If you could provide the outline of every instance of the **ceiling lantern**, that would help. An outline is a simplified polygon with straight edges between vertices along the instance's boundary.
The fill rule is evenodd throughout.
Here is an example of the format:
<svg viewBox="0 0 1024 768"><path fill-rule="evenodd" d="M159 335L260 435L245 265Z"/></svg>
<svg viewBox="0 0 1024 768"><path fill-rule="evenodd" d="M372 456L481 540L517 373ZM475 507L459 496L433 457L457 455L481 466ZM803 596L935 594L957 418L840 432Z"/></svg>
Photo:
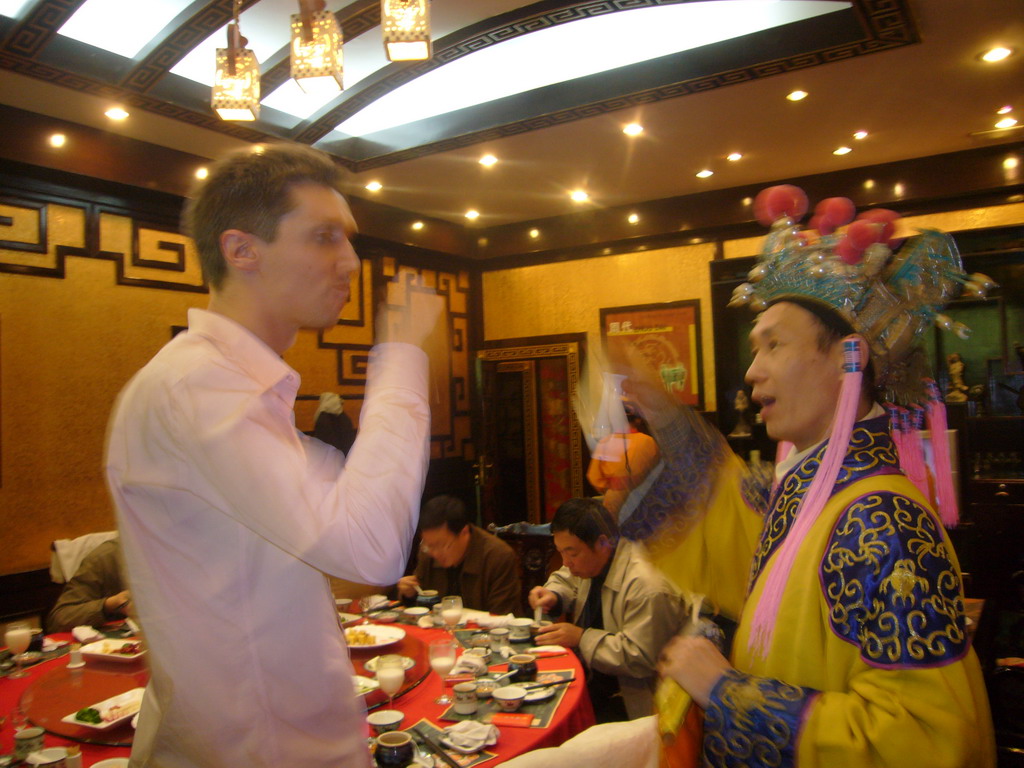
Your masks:
<svg viewBox="0 0 1024 768"><path fill-rule="evenodd" d="M342 34L334 14L326 9L324 0L299 0L300 13L291 15L291 75L306 94L322 94L341 92L343 86L342 47Z"/></svg>
<svg viewBox="0 0 1024 768"><path fill-rule="evenodd" d="M234 0L233 21L227 26L228 48L216 48L216 75L212 89L211 106L222 120L251 121L258 118L260 110L260 76L259 65L254 53L245 47L248 41L241 35L238 20L241 0Z"/></svg>
<svg viewBox="0 0 1024 768"><path fill-rule="evenodd" d="M390 61L428 60L431 55L431 45L428 0L381 0L381 22L384 44L387 56Z"/></svg>

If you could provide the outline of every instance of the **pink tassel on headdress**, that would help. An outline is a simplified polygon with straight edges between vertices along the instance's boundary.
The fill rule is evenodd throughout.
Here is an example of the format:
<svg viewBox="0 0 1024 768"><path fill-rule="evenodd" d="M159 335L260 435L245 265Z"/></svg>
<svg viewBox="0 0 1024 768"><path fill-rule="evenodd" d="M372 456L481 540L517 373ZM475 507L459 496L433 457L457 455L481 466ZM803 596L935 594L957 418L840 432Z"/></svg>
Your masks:
<svg viewBox="0 0 1024 768"><path fill-rule="evenodd" d="M937 510L944 525L948 528L956 527L959 520L957 499L952 479L952 470L947 437L947 418L943 400L934 380L926 379L929 401L927 408L927 424L932 436L933 460L933 469L935 484Z"/></svg>
<svg viewBox="0 0 1024 768"><path fill-rule="evenodd" d="M748 644L751 650L764 657L769 649L782 595L787 583L798 551L831 495L848 448L860 401L863 372L861 342L855 338L844 340L845 369L830 438L820 465L796 513L792 527L769 566L764 590L754 612L752 627Z"/></svg>
<svg viewBox="0 0 1024 768"><path fill-rule="evenodd" d="M930 490L929 486L923 446L920 435L920 431L924 425L924 417L922 409L916 405L908 409L900 409L904 435L904 442L905 454L901 454L901 465L908 478L926 498L930 498Z"/></svg>

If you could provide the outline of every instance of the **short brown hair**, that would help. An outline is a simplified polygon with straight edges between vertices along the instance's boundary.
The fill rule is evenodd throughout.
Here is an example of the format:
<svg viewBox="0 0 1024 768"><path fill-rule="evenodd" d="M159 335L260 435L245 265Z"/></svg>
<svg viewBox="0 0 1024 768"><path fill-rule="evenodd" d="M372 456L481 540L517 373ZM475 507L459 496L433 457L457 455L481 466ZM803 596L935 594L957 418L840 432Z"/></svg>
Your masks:
<svg viewBox="0 0 1024 768"><path fill-rule="evenodd" d="M268 144L236 151L226 156L213 167L207 179L198 185L183 214L184 231L194 240L199 256L204 278L212 288L221 288L226 274L226 264L220 249L220 236L225 230L236 229L253 234L268 242L275 240L279 220L295 206L290 190L295 184L310 183L329 187L341 193L342 171L326 154L305 146L285 144Z"/></svg>

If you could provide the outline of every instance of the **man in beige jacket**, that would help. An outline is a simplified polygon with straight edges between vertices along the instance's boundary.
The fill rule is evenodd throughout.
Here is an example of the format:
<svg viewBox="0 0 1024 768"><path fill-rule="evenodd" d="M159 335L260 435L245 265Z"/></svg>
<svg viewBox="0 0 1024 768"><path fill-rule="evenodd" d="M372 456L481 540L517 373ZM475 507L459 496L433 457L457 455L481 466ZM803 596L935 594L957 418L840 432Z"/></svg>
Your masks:
<svg viewBox="0 0 1024 768"><path fill-rule="evenodd" d="M556 547L563 559L564 567L552 573L544 587L534 587L529 596L530 605L553 615L571 615L572 623L558 622L537 637L537 644L559 644L576 650L587 669L587 683L599 723L649 715L653 710L653 690L657 660L663 645L681 629L685 619L685 603L647 560L640 546L619 538L617 525L609 512L595 499L570 499L558 509L550 525Z"/></svg>

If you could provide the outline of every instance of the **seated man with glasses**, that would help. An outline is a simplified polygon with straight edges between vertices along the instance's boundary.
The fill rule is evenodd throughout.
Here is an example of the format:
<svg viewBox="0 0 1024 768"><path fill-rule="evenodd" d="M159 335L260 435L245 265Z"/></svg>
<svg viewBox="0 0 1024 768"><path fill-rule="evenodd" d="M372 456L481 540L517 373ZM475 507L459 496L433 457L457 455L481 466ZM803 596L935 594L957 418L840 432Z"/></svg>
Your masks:
<svg viewBox="0 0 1024 768"><path fill-rule="evenodd" d="M419 529L421 542L420 554L414 574L404 577L398 582L397 589L400 598L410 600L416 597L416 588L436 590L439 595L461 595L466 608L488 611L495 614L519 613L521 608L521 592L518 563L514 552L509 545L470 522L463 501L451 496L441 495L430 499L421 510Z"/></svg>

